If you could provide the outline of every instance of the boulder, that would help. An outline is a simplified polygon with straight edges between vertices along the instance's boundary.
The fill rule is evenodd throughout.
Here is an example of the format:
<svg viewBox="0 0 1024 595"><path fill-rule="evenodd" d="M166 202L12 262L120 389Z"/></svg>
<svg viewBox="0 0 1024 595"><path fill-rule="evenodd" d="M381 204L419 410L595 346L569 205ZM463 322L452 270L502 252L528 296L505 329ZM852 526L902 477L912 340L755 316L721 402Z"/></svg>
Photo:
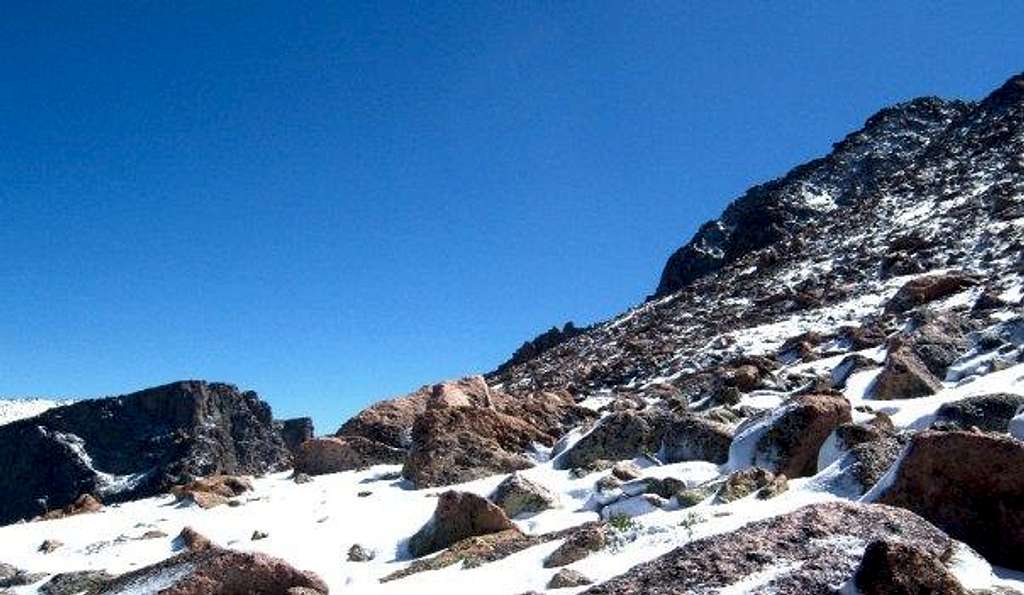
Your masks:
<svg viewBox="0 0 1024 595"><path fill-rule="evenodd" d="M437 384L432 387L430 396L427 401L427 408L444 407L480 407L487 408L492 407L491 394L490 390L482 376L477 375L453 381L448 381Z"/></svg>
<svg viewBox="0 0 1024 595"><path fill-rule="evenodd" d="M364 409L343 424L335 434L339 437L359 436L395 448L408 449L411 445L411 436L412 428L418 416L424 412L432 391L431 386L425 386L410 395L376 403Z"/></svg>
<svg viewBox="0 0 1024 595"><path fill-rule="evenodd" d="M837 388L845 388L848 378L857 372L877 368L879 363L867 357L860 354L855 353L847 356L838 364L832 369L831 374L832 387Z"/></svg>
<svg viewBox="0 0 1024 595"><path fill-rule="evenodd" d="M513 518L523 514L533 514L554 507L557 503L557 498L550 490L518 473L513 473L499 484L489 499L498 505L509 517Z"/></svg>
<svg viewBox="0 0 1024 595"><path fill-rule="evenodd" d="M39 594L44 595L78 595L82 593L91 593L109 583L114 576L104 571L87 570L83 571L63 572L53 576L39 588Z"/></svg>
<svg viewBox="0 0 1024 595"><path fill-rule="evenodd" d="M788 490L788 482L785 475L776 475L769 471L755 467L732 472L722 484L717 493L716 498L716 503L729 503L743 498L755 493L762 499L768 499Z"/></svg>
<svg viewBox="0 0 1024 595"><path fill-rule="evenodd" d="M707 461L718 464L726 463L732 439L732 432L728 426L694 415L686 415L672 422L664 436L661 450L662 460L667 463L690 461Z"/></svg>
<svg viewBox="0 0 1024 595"><path fill-rule="evenodd" d="M1024 549L1024 473L1024 442L998 435L957 431L922 431L915 435L894 473L891 483L879 487L867 496L880 502L911 510L932 522L953 537L969 544L992 563L1024 571L1024 559L1019 555Z"/></svg>
<svg viewBox="0 0 1024 595"><path fill-rule="evenodd" d="M348 551L347 556L347 560L350 562L368 562L374 559L376 554L375 552L366 548L359 544L353 544Z"/></svg>
<svg viewBox="0 0 1024 595"><path fill-rule="evenodd" d="M901 313L923 304L955 294L977 284L977 279L961 272L950 272L919 277L911 280L904 284L889 301L886 306L887 313Z"/></svg>
<svg viewBox="0 0 1024 595"><path fill-rule="evenodd" d="M294 464L295 472L310 475L319 475L354 470L362 470L378 464L399 464L405 460L405 451L358 436L339 437L321 437L306 441L299 447Z"/></svg>
<svg viewBox="0 0 1024 595"><path fill-rule="evenodd" d="M177 549L186 549L192 551L199 551L208 549L214 546L212 542L206 537L191 527L185 526L173 541L173 546Z"/></svg>
<svg viewBox="0 0 1024 595"><path fill-rule="evenodd" d="M848 490L852 486L856 495L862 495L872 488L884 475L897 459L904 443L902 437L897 434L886 417L879 417L864 424L842 424L822 447L819 453L818 464L819 472L838 461L839 465L839 475L832 480L844 484L834 486L837 491Z"/></svg>
<svg viewBox="0 0 1024 595"><path fill-rule="evenodd" d="M285 445L293 455L297 453L300 446L306 441L314 438L314 427L312 419L308 417L302 417L284 420L278 420L274 422L274 426L280 435Z"/></svg>
<svg viewBox="0 0 1024 595"><path fill-rule="evenodd" d="M45 573L33 573L23 569L18 568L12 565L0 562L0 589L28 585L38 582L47 576Z"/></svg>
<svg viewBox="0 0 1024 595"><path fill-rule="evenodd" d="M72 503L60 509L47 512L39 517L40 520L51 520L80 514L93 513L102 510L103 506L101 502L90 494L83 494Z"/></svg>
<svg viewBox="0 0 1024 595"><path fill-rule="evenodd" d="M412 437L412 445L402 470L403 476L418 488L433 487L461 483L491 475L512 472L532 467L534 463L523 454L531 450L536 443L552 445L553 439L525 421L487 408L465 407L443 407L428 410L416 420Z"/></svg>
<svg viewBox="0 0 1024 595"><path fill-rule="evenodd" d="M915 595L932 593L946 595L969 595L969 593L943 564L941 560L927 551L912 544L888 539L872 541L867 547L862 560L854 576L854 584L862 595Z"/></svg>
<svg viewBox="0 0 1024 595"><path fill-rule="evenodd" d="M112 580L90 595L113 595L125 593L141 585L161 584L160 595L236 595L242 593L249 595L283 595L293 589L307 589L311 592L326 595L329 591L327 585L313 573L298 570L281 560L261 553L242 552L213 546L206 549L185 552L150 566L124 574Z"/></svg>
<svg viewBox="0 0 1024 595"><path fill-rule="evenodd" d="M789 478L805 477L816 474L819 449L834 429L840 425L851 421L851 410L849 402L843 396L831 394L800 395L785 402L777 409L748 420L738 428L730 449L729 466L737 470L749 467L759 467L775 474L782 474Z"/></svg>
<svg viewBox="0 0 1024 595"><path fill-rule="evenodd" d="M548 589L558 589L585 586L594 582L579 572L571 569L563 568L554 574L545 587Z"/></svg>
<svg viewBox="0 0 1024 595"><path fill-rule="evenodd" d="M910 330L901 334L896 346L905 345L936 378L940 380L946 378L948 367L970 348L970 342L966 335L974 329L966 321L951 313L936 315L929 312L921 312L912 317Z"/></svg>
<svg viewBox="0 0 1024 595"><path fill-rule="evenodd" d="M600 524L592 524L580 527L570 534L561 545L546 557L542 565L546 568L561 567L583 559L594 552L602 550L607 544L607 526Z"/></svg>
<svg viewBox="0 0 1024 595"><path fill-rule="evenodd" d="M198 479L181 486L175 486L170 489L170 493L179 501L191 501L201 508L207 509L227 503L230 499L252 490L252 483L248 478L226 475L219 475L210 477Z"/></svg>
<svg viewBox="0 0 1024 595"><path fill-rule="evenodd" d="M252 392L241 392L231 385L196 381L182 381L118 397L82 401L50 409L38 416L0 425L0 465L5 471L0 477L0 492L4 493L4 505L0 512L0 525L32 517L72 504L81 494L90 494L108 504L155 495L192 478L218 474L259 474L288 467L291 456L272 423L271 408Z"/></svg>
<svg viewBox="0 0 1024 595"><path fill-rule="evenodd" d="M968 397L957 401L943 404L936 413L936 418L932 426L943 429L957 429L968 430L974 427L990 432L1007 433L1009 428L1010 421L1015 415L1017 410L1024 405L1024 396L1006 393L998 393Z"/></svg>
<svg viewBox="0 0 1024 595"><path fill-rule="evenodd" d="M871 389L871 396L876 399L885 400L904 399L928 396L942 390L943 386L939 378L935 377L928 368L912 350L898 341L890 341L890 346L882 370L876 378Z"/></svg>
<svg viewBox="0 0 1024 595"><path fill-rule="evenodd" d="M830 502L806 506L789 513L748 524L733 531L692 541L652 561L636 566L624 574L585 592L591 595L675 595L685 593L713 593L731 589L738 593L753 581L767 592L789 595L812 593L833 593L835 588L851 579L859 564L863 545L879 539L893 539L915 544L924 551L940 559L947 559L953 544L945 534L913 513L893 507L845 502Z"/></svg>
<svg viewBox="0 0 1024 595"><path fill-rule="evenodd" d="M649 409L642 411L626 411L613 413L605 417L589 432L558 458L557 465L561 468L587 468L601 460L615 461L632 459L636 457L657 452L660 448L664 436L676 418L675 414L659 409Z"/></svg>
<svg viewBox="0 0 1024 595"><path fill-rule="evenodd" d="M415 534L409 540L409 551L416 558L444 549L461 540L471 537L511 530L518 531L515 526L498 506L483 497L468 492L448 491L439 495L437 507L431 519Z"/></svg>

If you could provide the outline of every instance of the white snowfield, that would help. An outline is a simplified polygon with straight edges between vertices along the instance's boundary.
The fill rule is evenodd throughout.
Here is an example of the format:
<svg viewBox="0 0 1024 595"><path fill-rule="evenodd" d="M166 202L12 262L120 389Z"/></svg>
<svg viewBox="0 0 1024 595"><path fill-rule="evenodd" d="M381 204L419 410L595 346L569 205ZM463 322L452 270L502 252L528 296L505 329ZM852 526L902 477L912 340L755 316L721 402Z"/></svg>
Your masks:
<svg viewBox="0 0 1024 595"><path fill-rule="evenodd" d="M505 476L496 476L448 488L413 490L405 481L392 479L400 466L380 466L367 470L314 477L312 483L294 484L288 472L255 479L253 492L241 496L242 506L206 510L178 504L169 496L110 506L99 512L57 520L0 526L0 561L31 571L52 573L92 569L121 573L152 564L176 553L173 538L188 525L222 546L278 556L300 569L313 571L326 581L332 593L375 594L517 594L532 590L542 592L557 569L543 569L542 560L562 543L558 539L474 568L463 568L459 564L381 584L380 579L411 564L405 542L431 517L438 493L451 488L489 495ZM831 439L820 448L818 475L790 481L790 490L766 501L752 496L726 504L714 504L711 498L691 508L662 510L633 500L622 500L621 511L634 515L635 527L614 531L613 545L569 566L598 583L623 573L637 564L654 559L691 540L734 530L747 523L791 511L809 503L846 499L870 501L886 483L865 495L836 481L844 459ZM879 368L853 373L844 390L853 407L855 422L872 416L857 409L863 404L888 414L899 428L927 428L940 405L974 395L998 392L1024 394L1024 364L991 367L980 354L966 354L956 367L956 380L946 378L945 388L931 397L883 402L870 399L870 388ZM560 506L516 521L522 530L533 535L563 529L600 518L593 485L606 471L578 478L546 461L522 473L557 494ZM792 334L816 328L824 330L882 303L880 299L861 297L849 304L790 321L749 329L743 333L748 351L771 350ZM762 428L754 423L737 435L727 465L693 462L657 466L645 459L635 461L648 477L674 477L694 486L755 462L752 446ZM960 546L951 568L967 589L1006 587L1024 591L1024 573L992 567L966 546ZM743 396L742 404L762 409L776 408L788 395L770 391L757 391ZM762 573L720 590L722 594L744 594L769 582L773 575ZM787 370L828 373L845 355L790 365ZM377 553L371 562L348 562L345 554L354 543ZM132 593L147 593L178 580L188 569L178 569L155 585L139 585ZM37 551L45 539L61 540L64 546L48 554ZM18 595L37 594L42 582L12 589ZM1011 424L1015 436L1024 435L1024 411ZM609 395L595 395L582 404L595 408L608 401ZM859 352L877 362L885 358L884 348ZM141 540L144 532L159 530L167 536ZM250 540L256 530L270 534L265 540ZM560 589L558 593L579 593L587 587ZM845 546L863 551L867 543L850 543ZM571 432L565 443L580 439L581 432ZM843 592L854 593L852 585L843 585Z"/></svg>
<svg viewBox="0 0 1024 595"><path fill-rule="evenodd" d="M36 416L51 408L68 404L72 401L62 401L43 399L0 399L0 425L6 424L17 420Z"/></svg>

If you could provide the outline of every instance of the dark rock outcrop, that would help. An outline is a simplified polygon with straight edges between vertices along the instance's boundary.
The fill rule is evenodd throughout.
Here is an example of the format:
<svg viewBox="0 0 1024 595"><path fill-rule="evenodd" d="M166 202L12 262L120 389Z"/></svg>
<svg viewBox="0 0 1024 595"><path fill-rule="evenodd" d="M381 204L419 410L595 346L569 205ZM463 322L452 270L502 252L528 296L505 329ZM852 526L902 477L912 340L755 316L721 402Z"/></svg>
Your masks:
<svg viewBox="0 0 1024 595"><path fill-rule="evenodd" d="M868 545L854 578L854 584L862 595L920 595L924 594L949 595L969 595L959 582L937 557L927 551L912 544L890 540L877 540Z"/></svg>
<svg viewBox="0 0 1024 595"><path fill-rule="evenodd" d="M220 473L237 474L258 474L287 467L291 456L273 425L270 407L253 392L241 392L229 384L183 381L117 397L82 401L49 410L37 416L0 426L0 464L6 471L0 475L0 490L5 494L0 523L29 518L72 503L82 494L89 493L108 503L150 496L193 478Z"/></svg>
<svg viewBox="0 0 1024 595"><path fill-rule="evenodd" d="M308 417L300 417L296 418L283 420L275 420L274 425L288 449L294 454L298 453L298 448L306 441L314 438L314 427L312 419Z"/></svg>
<svg viewBox="0 0 1024 595"><path fill-rule="evenodd" d="M990 432L1007 433L1010 421L1024 403L1024 396L1006 393L992 394L974 396L943 404L936 413L936 418L932 426L944 429L954 429L969 430L973 427Z"/></svg>
<svg viewBox="0 0 1024 595"><path fill-rule="evenodd" d="M886 357L883 369L876 378L871 388L871 396L877 399L886 400L916 398L931 395L943 389L940 379L934 376L925 364L910 348L898 341L891 341L889 351Z"/></svg>
<svg viewBox="0 0 1024 595"><path fill-rule="evenodd" d="M416 558L438 551L467 538L510 530L518 532L515 526L498 506L483 497L468 492L446 491L439 496L437 506L431 519L414 535L410 539L408 545L410 553Z"/></svg>
<svg viewBox="0 0 1024 595"><path fill-rule="evenodd" d="M712 593L770 569L777 571L761 585L764 591L784 595L801 595L811 593L829 593L852 577L860 561L859 551L849 547L836 547L837 543L868 543L881 539L890 539L913 543L923 551L939 559L947 559L951 550L951 540L928 522L908 511L885 506L834 502L807 506L790 513L746 525L732 532L696 540L654 560L635 567L626 573L585 592L591 595L681 595L687 593Z"/></svg>
<svg viewBox="0 0 1024 595"><path fill-rule="evenodd" d="M525 362L548 350L553 348L574 337L584 331L575 326L570 320L561 329L554 327L530 340L524 342L512 355L509 360L503 363L496 369L498 373L511 367Z"/></svg>
<svg viewBox="0 0 1024 595"><path fill-rule="evenodd" d="M923 431L914 436L906 453L900 461L892 482L877 496L879 502L909 509L929 520L953 537L969 544L993 563L1017 569L1024 569L1024 561L1019 554L1024 548L1024 476L1019 471L1024 468L1024 442L998 435L956 431Z"/></svg>
<svg viewBox="0 0 1024 595"><path fill-rule="evenodd" d="M604 418L593 429L559 457L558 464L561 468L587 468L599 461L616 461L630 459L646 454L654 454L661 448L662 440L677 418L670 412L658 409L650 409L638 412L628 411L613 413Z"/></svg>
<svg viewBox="0 0 1024 595"><path fill-rule="evenodd" d="M728 458L729 449L732 439L732 431L725 425L711 421L705 418L692 415L685 415L670 425L663 438L661 453L666 464L687 461L707 461L719 464L725 463Z"/></svg>
<svg viewBox="0 0 1024 595"><path fill-rule="evenodd" d="M977 284L977 279L962 272L949 272L940 274L918 277L904 284L890 300L886 306L888 312L900 313L929 302L955 294Z"/></svg>

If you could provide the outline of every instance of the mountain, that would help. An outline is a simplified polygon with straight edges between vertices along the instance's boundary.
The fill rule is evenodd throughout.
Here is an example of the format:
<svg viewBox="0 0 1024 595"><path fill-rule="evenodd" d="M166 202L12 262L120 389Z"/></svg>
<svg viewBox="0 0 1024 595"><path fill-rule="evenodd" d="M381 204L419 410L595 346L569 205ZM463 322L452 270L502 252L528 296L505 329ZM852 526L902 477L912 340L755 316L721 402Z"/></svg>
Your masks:
<svg viewBox="0 0 1024 595"><path fill-rule="evenodd" d="M527 342L490 374L437 383L366 408L329 436L315 437L304 420L275 425L256 399L226 388L228 401L254 414L195 418L179 432L208 448L207 431L244 452L271 452L272 463L294 459L294 472L266 473L264 468L219 466L214 472L263 474L256 478L175 474L156 492L125 495L105 508L82 493L60 517L0 527L0 587L18 584L19 593L54 592L56 582L93 580L92 593L508 593L860 593L1024 593L1024 241L1024 75L1018 75L976 103L927 97L882 109L828 154L747 191L668 259L651 299L610 320L582 328L566 324ZM86 452L94 475L137 472L160 455L162 414L149 418L120 454L103 447L121 426L118 410L152 413L136 395L60 408L1 427L0 432L52 436L70 452ZM0 440L3 466L19 475L2 490L13 494L30 484L36 496L66 485L21 450L24 439ZM20 513L38 511L24 497ZM63 488L65 501L80 492Z"/></svg>

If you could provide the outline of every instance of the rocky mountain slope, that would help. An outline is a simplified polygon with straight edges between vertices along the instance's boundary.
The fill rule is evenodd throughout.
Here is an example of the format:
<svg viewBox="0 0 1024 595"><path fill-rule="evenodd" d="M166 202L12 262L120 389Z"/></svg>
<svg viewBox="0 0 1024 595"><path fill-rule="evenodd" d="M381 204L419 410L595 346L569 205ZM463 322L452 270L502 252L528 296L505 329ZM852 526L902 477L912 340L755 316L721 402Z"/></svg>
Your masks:
<svg viewBox="0 0 1024 595"><path fill-rule="evenodd" d="M141 432L127 461L105 456L107 436L123 429L144 400L137 395L62 408L0 427L0 461L38 494L64 493L69 509L39 520L0 528L0 585L17 593L540 593L761 594L1024 593L1024 179L1024 76L1016 76L978 103L923 98L882 110L825 156L746 192L669 259L653 297L617 318L585 328L554 329L527 343L493 373L425 386L412 394L371 405L329 436L315 438L305 421L273 425L269 412L199 418L181 429L204 445L207 427L240 452L272 453L257 465L215 465L169 474L159 489L110 497L94 478L149 470L140 460L192 461L194 457L165 456L163 432ZM40 433L88 456L93 474L70 489L58 478L27 469L47 464L6 447ZM148 412L147 429L166 422L171 400ZM228 474L259 474L284 461L294 468L252 480ZM41 511L26 504L13 515L2 500L8 520ZM231 392L231 405L261 408L243 395ZM3 491L25 489L9 481Z"/></svg>

